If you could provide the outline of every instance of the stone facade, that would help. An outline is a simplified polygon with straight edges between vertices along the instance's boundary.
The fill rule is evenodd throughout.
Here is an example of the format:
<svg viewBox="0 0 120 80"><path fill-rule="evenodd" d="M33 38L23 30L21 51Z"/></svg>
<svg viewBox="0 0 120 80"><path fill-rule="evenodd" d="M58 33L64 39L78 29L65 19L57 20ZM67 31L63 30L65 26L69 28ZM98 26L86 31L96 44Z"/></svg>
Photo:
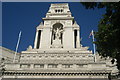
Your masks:
<svg viewBox="0 0 120 80"><path fill-rule="evenodd" d="M29 46L26 51L22 51L21 53L20 60L16 60L16 62L14 63L4 63L6 64L5 66L6 70L3 77L6 78L108 78L108 76L112 74L116 74L118 71L116 65L116 63L112 64L110 63L111 59L109 58L105 59L101 58L98 54L94 55L93 55L91 51L88 50L88 47L82 47L82 46L80 42L80 27L76 22L72 16L67 3L62 3L64 4L51 4L51 5L48 12L47 12L46 16L40 24L36 29L36 35L34 44L34 48L31 47L33 46ZM96 62L95 60L96 57Z"/></svg>
<svg viewBox="0 0 120 80"><path fill-rule="evenodd" d="M0 60L1 60L2 56L5 60L5 62L13 62L14 54L15 52L11 50L4 47L0 46L0 53L1 51ZM20 53L17 53L16 58L17 59L19 59Z"/></svg>

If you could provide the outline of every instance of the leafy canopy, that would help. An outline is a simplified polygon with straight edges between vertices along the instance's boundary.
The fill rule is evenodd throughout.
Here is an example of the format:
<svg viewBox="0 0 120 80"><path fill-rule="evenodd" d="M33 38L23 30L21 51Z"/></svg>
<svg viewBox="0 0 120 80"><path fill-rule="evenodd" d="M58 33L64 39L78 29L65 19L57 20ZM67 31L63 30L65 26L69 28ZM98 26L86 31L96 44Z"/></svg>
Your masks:
<svg viewBox="0 0 120 80"><path fill-rule="evenodd" d="M119 33L120 35L120 2L97 2L99 3L93 2L90 2L86 3L82 3L86 8L87 9L101 8L105 8L106 9L106 13L104 15L103 13L103 18L99 21L98 28L98 30L95 35L96 40L95 44L97 45L97 50L100 55L104 57L108 57L107 56L111 57L115 59L117 59L117 64L119 71L120 69L120 42L119 42L120 40L119 35L120 37Z"/></svg>

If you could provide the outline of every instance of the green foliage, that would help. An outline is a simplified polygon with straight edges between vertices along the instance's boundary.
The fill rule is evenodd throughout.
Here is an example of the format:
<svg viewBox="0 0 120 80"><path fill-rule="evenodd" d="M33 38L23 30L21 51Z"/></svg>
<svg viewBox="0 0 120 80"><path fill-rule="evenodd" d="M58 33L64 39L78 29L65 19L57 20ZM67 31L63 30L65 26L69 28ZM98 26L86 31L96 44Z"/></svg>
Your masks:
<svg viewBox="0 0 120 80"><path fill-rule="evenodd" d="M82 3L86 8L87 9L101 8L105 8L106 10L106 12L107 13L103 14L103 18L99 21L98 28L98 32L96 32L95 36L96 40L95 44L97 45L97 49L98 53L104 57L110 56L111 57L115 59L117 59L117 64L119 71L120 69L120 41L119 43L120 39L119 37L120 31L120 2L110 2L112 3L108 2L110 3L106 2L101 2L103 3Z"/></svg>

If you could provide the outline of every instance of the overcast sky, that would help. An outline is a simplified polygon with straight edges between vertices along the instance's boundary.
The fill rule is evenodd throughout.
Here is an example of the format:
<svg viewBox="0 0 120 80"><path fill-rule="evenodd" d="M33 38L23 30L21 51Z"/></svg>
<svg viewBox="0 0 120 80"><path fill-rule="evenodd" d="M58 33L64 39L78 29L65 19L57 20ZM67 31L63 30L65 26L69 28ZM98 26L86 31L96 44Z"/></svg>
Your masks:
<svg viewBox="0 0 120 80"><path fill-rule="evenodd" d="M17 43L18 35L21 29L22 33L22 34L18 51L22 51L26 50L26 48L30 45L34 46L34 42L35 36L36 28L40 23L45 16L49 8L51 3L49 2L31 2L13 2L15 3L10 2L8 3L3 3L2 8L2 42L2 46L15 51L15 48ZM101 16L105 13L105 9L94 9L89 10L85 9L85 7L78 2L70 2L69 5L72 15L75 19L76 21L80 26L80 31L82 40L81 42L83 46L87 46L91 47L88 49L91 50L93 49L92 44L92 38L88 38L89 35L92 29L95 31L97 31L97 27L99 20L103 17Z"/></svg>

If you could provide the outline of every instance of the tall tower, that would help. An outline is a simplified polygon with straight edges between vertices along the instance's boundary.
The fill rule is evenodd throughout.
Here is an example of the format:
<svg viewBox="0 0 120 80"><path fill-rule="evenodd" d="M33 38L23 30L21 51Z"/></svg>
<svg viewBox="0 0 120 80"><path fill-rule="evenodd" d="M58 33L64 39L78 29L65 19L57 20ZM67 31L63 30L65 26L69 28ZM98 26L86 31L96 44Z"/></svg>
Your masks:
<svg viewBox="0 0 120 80"><path fill-rule="evenodd" d="M36 36L34 46L35 49L39 49L42 48L40 49L59 48L68 49L79 48L80 46L80 28L79 26L74 19L74 17L72 17L71 12L70 12L68 4L64 3L62 4L51 4L51 5L48 12L47 13L45 18L43 18L43 22L41 22L41 23L37 28L36 32Z"/></svg>

